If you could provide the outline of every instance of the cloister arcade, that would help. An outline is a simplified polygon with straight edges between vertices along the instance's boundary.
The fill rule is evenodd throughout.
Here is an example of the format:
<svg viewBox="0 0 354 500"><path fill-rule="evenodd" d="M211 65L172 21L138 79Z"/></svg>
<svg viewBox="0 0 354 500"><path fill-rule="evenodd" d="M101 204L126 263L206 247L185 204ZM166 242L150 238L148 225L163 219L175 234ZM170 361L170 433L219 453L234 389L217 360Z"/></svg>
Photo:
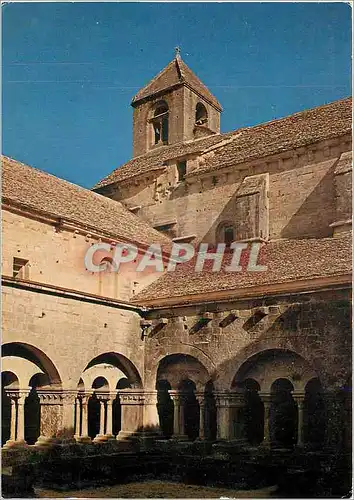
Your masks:
<svg viewBox="0 0 354 500"><path fill-rule="evenodd" d="M158 363L155 387L144 389L142 380L134 364L122 354L109 352L92 359L84 369L75 388L65 389L55 366L44 353L27 344L13 343L3 345L2 382L2 443L5 448L18 445L47 446L57 439L74 439L78 442L103 442L115 439L123 439L136 435L143 436L147 428L163 439L227 441L254 446L262 445L283 448L305 445L314 448L322 447L325 438L326 416L324 392L319 378L306 361L294 352L274 349L259 353L245 360L234 374L230 387L220 387L218 373L211 373L195 356L180 353L165 356Z"/></svg>

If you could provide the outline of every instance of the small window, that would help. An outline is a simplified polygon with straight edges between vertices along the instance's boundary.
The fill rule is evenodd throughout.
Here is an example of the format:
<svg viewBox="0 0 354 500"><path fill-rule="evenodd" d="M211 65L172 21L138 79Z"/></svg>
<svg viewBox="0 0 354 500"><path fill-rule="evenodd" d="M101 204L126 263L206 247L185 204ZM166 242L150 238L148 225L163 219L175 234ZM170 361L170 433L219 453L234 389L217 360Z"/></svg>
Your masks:
<svg viewBox="0 0 354 500"><path fill-rule="evenodd" d="M226 226L224 229L224 242L226 245L230 245L234 240L234 230L233 226Z"/></svg>
<svg viewBox="0 0 354 500"><path fill-rule="evenodd" d="M185 181L184 180L186 175L187 169L187 163L186 161L182 161L177 163L178 181L179 182Z"/></svg>
<svg viewBox="0 0 354 500"><path fill-rule="evenodd" d="M230 222L222 222L218 227L216 231L216 242L219 243L224 243L228 246L230 246L236 239L236 230L235 225Z"/></svg>
<svg viewBox="0 0 354 500"><path fill-rule="evenodd" d="M29 262L28 260L14 257L13 260L13 276L14 278L23 279L29 279Z"/></svg>

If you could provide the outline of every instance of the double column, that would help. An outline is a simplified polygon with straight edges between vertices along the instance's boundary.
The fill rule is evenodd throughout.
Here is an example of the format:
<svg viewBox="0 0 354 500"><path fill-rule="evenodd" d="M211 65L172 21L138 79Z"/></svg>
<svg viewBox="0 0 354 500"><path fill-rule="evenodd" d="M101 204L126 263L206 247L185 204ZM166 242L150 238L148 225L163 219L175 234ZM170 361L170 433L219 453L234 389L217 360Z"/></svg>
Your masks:
<svg viewBox="0 0 354 500"><path fill-rule="evenodd" d="M14 391L10 391L6 390L6 395L10 398L11 402L11 413L10 432L10 436L9 440L5 443L4 447L5 449L10 448L14 446L26 446L25 437L25 431L24 408L25 400L28 395L30 391L30 387L26 389L21 389Z"/></svg>
<svg viewBox="0 0 354 500"><path fill-rule="evenodd" d="M116 392L108 394L106 393L96 393L96 395L100 405L100 417L99 432L92 441L95 442L104 442L115 438L114 437L112 432L113 422L113 414L112 409L113 401L116 396Z"/></svg>
<svg viewBox="0 0 354 500"><path fill-rule="evenodd" d="M187 440L188 438L185 432L185 411L184 407L185 397L182 391L176 390L168 390L169 393L174 405L173 433L173 438L180 440Z"/></svg>
<svg viewBox="0 0 354 500"><path fill-rule="evenodd" d="M113 426L113 413L112 409L114 400L116 396L116 392L109 393L96 393L96 396L99 402L100 408L100 414L99 433L94 437L93 442L102 442L114 439L112 430ZM77 442L84 443L92 441L88 434L88 421L89 417L88 406L89 400L92 396L94 392L90 391L80 394L78 394L75 400L75 438Z"/></svg>
<svg viewBox="0 0 354 500"><path fill-rule="evenodd" d="M273 404L272 395L269 393L260 393L259 395L263 403L264 409L264 431L263 446L270 446L272 441L271 430L271 424L270 417L272 402ZM294 400L297 404L298 413L297 424L297 434L296 445L300 447L304 446L304 399L305 395L304 392L294 392L292 396Z"/></svg>
<svg viewBox="0 0 354 500"><path fill-rule="evenodd" d="M271 443L270 424L270 415L272 400L271 394L269 393L260 393L259 395L264 407L264 427L263 440L262 445L269 447Z"/></svg>

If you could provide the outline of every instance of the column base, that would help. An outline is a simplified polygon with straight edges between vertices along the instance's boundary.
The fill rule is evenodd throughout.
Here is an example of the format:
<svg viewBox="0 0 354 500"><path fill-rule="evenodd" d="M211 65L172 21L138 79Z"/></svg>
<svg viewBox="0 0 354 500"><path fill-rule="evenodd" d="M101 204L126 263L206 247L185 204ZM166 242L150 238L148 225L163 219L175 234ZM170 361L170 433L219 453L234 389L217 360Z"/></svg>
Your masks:
<svg viewBox="0 0 354 500"><path fill-rule="evenodd" d="M105 434L106 439L109 441L116 440L116 437L112 434Z"/></svg>
<svg viewBox="0 0 354 500"><path fill-rule="evenodd" d="M123 431L121 430L116 437L116 440L120 441L123 440L137 440L141 439L144 435L144 432L134 431Z"/></svg>
<svg viewBox="0 0 354 500"><path fill-rule="evenodd" d="M91 437L90 438L87 434L86 436L74 436L75 439L77 443L82 444L87 444L92 442Z"/></svg>
<svg viewBox="0 0 354 500"><path fill-rule="evenodd" d="M189 439L187 435L181 434L179 435L173 435L171 438L172 440L177 441L189 441Z"/></svg>
<svg viewBox="0 0 354 500"><path fill-rule="evenodd" d="M108 439L106 435L102 435L98 434L99 435L96 435L92 442L95 443L97 443L106 442Z"/></svg>
<svg viewBox="0 0 354 500"><path fill-rule="evenodd" d="M55 445L58 444L58 439L50 437L40 435L34 445L34 446L39 447L47 448Z"/></svg>
<svg viewBox="0 0 354 500"><path fill-rule="evenodd" d="M23 440L8 440L4 445L2 448L4 449L8 449L20 447L28 447L29 445Z"/></svg>
<svg viewBox="0 0 354 500"><path fill-rule="evenodd" d="M259 444L259 446L260 448L269 449L271 448L272 444L270 441L264 441Z"/></svg>

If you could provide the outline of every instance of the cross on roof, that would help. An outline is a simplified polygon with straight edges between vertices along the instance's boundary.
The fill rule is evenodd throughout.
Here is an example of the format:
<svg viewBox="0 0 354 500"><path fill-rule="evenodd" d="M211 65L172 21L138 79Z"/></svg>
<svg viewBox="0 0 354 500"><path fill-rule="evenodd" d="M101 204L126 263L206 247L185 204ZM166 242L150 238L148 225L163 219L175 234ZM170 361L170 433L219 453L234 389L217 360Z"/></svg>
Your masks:
<svg viewBox="0 0 354 500"><path fill-rule="evenodd" d="M180 56L181 50L179 46L178 46L176 47L175 48L175 55L176 57Z"/></svg>

